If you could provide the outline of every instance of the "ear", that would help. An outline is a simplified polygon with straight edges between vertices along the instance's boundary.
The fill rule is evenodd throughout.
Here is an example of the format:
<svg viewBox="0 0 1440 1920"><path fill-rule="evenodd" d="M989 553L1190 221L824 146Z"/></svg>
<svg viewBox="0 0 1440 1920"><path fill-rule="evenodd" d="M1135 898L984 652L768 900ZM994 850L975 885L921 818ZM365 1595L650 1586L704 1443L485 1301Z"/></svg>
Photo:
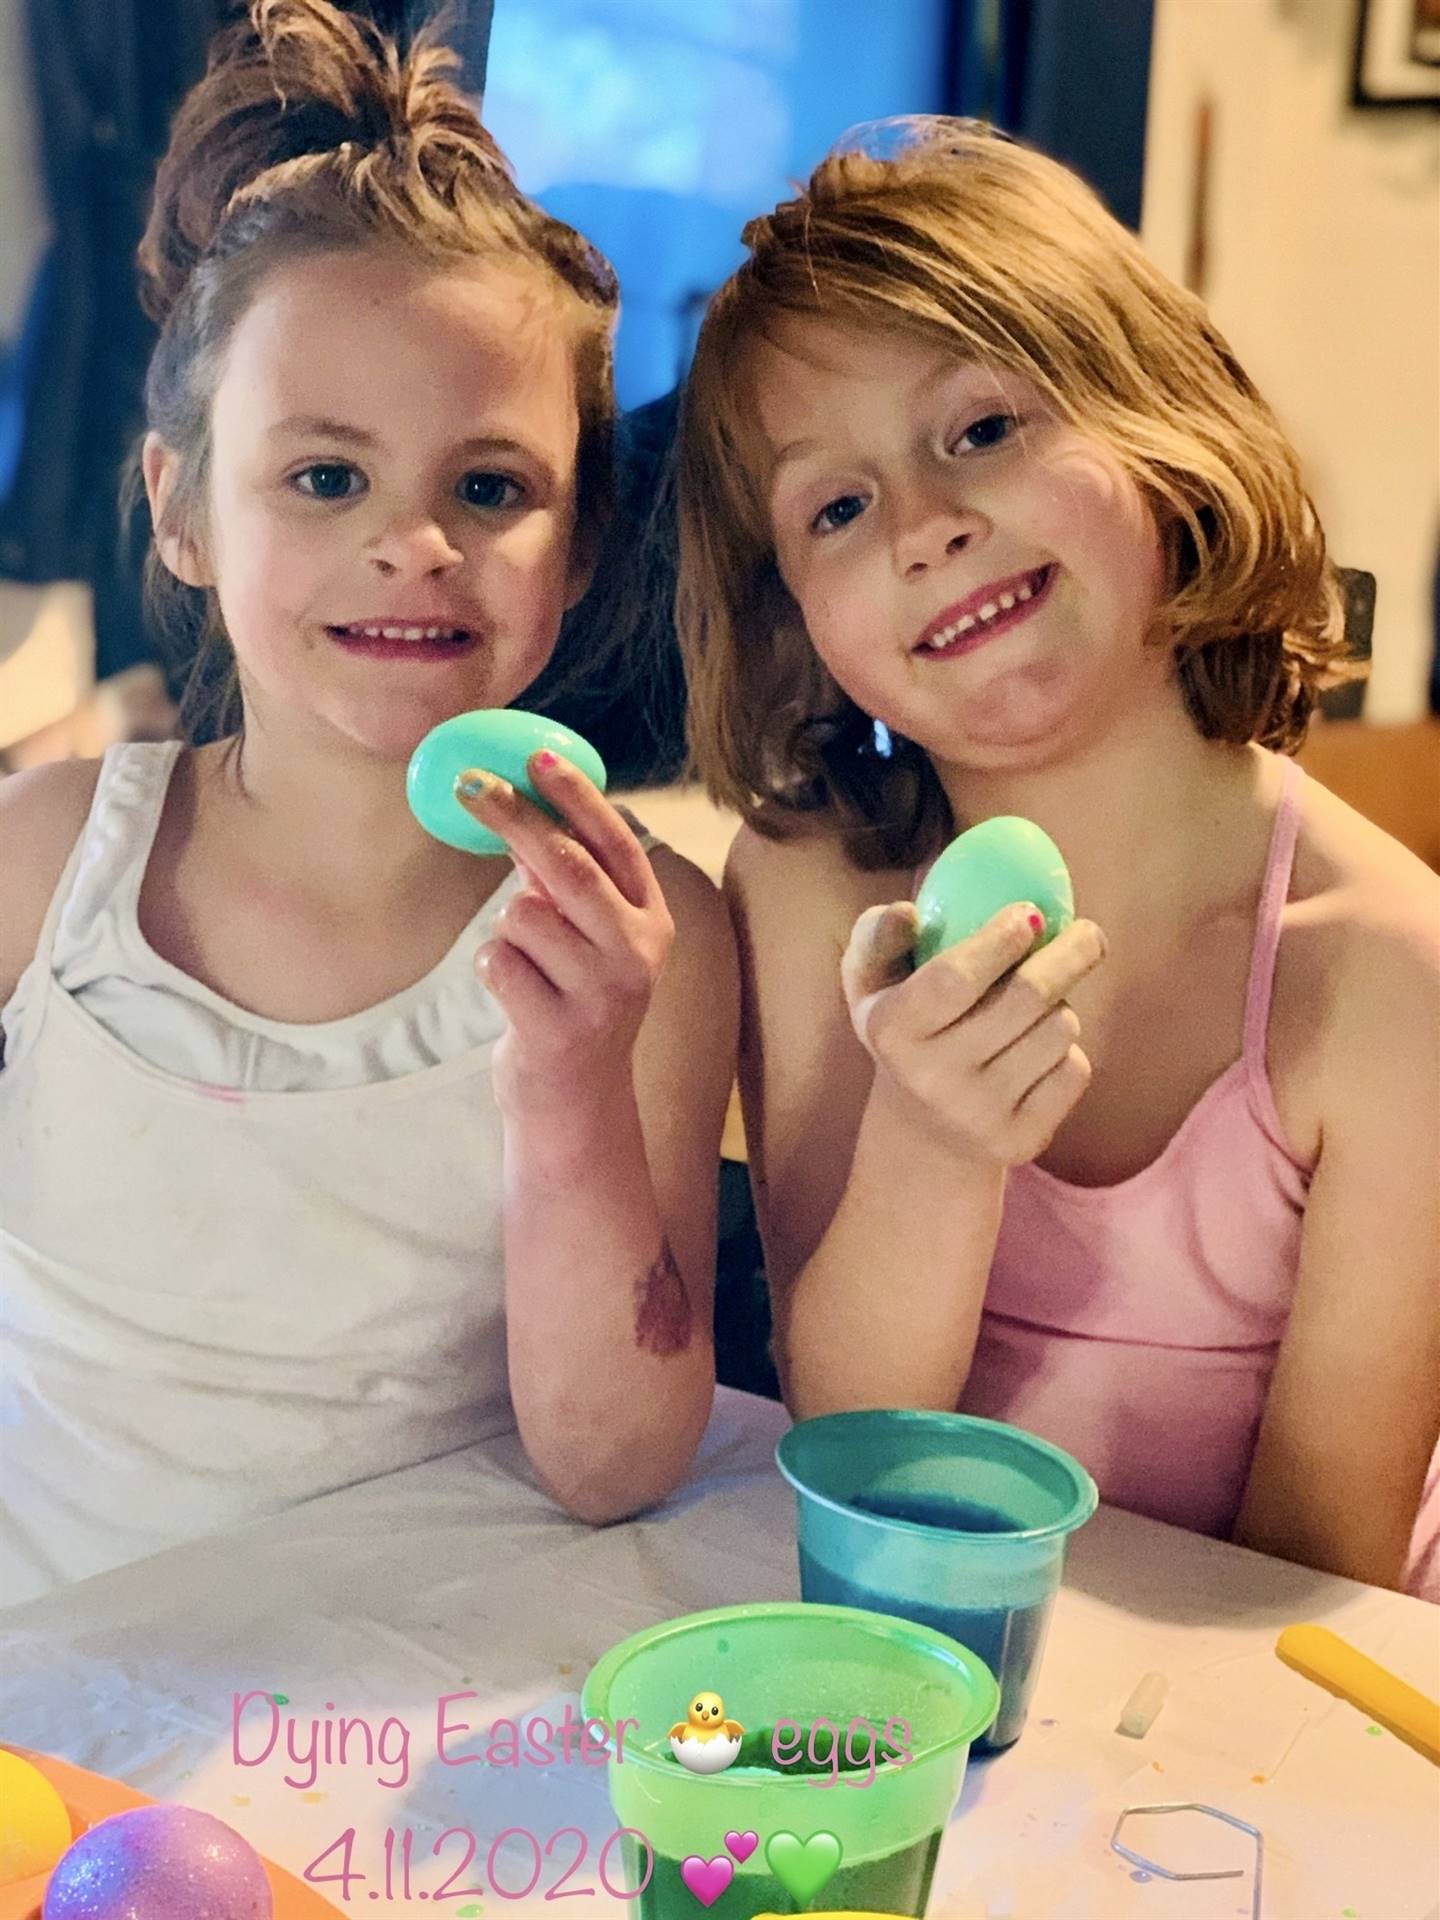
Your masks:
<svg viewBox="0 0 1440 1920"><path fill-rule="evenodd" d="M192 542L184 539L166 524L166 516L179 470L179 456L162 442L157 434L151 432L146 435L142 450L142 470L154 528L157 551L168 570L184 584L199 588L214 585L213 574Z"/></svg>

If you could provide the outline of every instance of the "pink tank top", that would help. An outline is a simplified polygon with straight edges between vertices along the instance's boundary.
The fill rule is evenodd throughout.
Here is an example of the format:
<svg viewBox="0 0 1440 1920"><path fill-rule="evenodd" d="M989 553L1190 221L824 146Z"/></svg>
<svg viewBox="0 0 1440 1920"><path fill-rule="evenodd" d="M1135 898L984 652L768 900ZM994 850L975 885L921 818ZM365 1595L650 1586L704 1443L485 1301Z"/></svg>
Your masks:
<svg viewBox="0 0 1440 1920"><path fill-rule="evenodd" d="M1303 1218L1312 1170L1286 1141L1265 1068L1266 1031L1279 935L1299 827L1300 768L1287 760L1261 893L1248 983L1242 1055L1204 1093L1156 1160L1134 1176L1108 1187L1075 1187L1031 1164L1011 1172L974 1361L961 1410L1014 1423L1065 1447L1088 1467L1107 1502L1191 1529L1226 1537L1236 1521L1297 1276ZM1412 1589L1440 1591L1440 1481L1433 1470L1412 1570Z"/></svg>

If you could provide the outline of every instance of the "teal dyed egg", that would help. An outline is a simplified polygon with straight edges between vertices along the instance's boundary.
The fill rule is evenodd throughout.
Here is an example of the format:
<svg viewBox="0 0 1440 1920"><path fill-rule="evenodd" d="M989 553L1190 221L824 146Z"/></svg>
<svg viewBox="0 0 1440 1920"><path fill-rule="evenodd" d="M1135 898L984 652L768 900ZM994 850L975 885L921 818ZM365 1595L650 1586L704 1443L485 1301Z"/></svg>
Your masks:
<svg viewBox="0 0 1440 1920"><path fill-rule="evenodd" d="M1071 878L1057 846L1039 825L1020 817L1006 816L989 819L961 834L942 852L924 879L915 902L920 920L914 960L917 965L972 935L1008 905L1031 901L1045 918L1045 928L1035 947L1049 943L1075 919Z"/></svg>
<svg viewBox="0 0 1440 1920"><path fill-rule="evenodd" d="M476 767L501 777L552 818L560 818L532 786L527 769L531 756L546 748L574 764L603 794L607 784L606 769L597 751L576 732L556 722L514 708L466 712L438 725L420 742L409 763L406 785L408 803L420 824L437 839L460 850L477 854L505 853L506 843L469 814L454 793L455 781L460 774Z"/></svg>

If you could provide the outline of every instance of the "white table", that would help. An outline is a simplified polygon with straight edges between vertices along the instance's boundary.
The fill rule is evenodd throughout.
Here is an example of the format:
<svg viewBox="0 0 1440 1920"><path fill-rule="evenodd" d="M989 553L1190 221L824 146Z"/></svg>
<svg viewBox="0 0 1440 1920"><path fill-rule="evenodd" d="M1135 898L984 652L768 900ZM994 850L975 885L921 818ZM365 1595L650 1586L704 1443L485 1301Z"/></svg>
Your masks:
<svg viewBox="0 0 1440 1920"><path fill-rule="evenodd" d="M771 1463L784 1412L769 1403L722 1389L694 1482L652 1517L597 1532L567 1521L535 1491L514 1436L326 1497L268 1522L162 1554L0 1616L0 1734L227 1817L265 1852L298 1873L349 1825L357 1829L356 1865L375 1874L384 1828L469 1826L482 1846L512 1825L546 1835L573 1823L591 1837L588 1867L612 1827L602 1768L442 1768L435 1753L436 1700L466 1688L481 1697L453 1710L484 1726L503 1715L559 1718L597 1655L639 1626L713 1604L797 1595L792 1494ZM1308 1571L1105 1509L1074 1542L1028 1730L1011 1752L972 1768L941 1855L930 1912L956 1920L1224 1920L1250 1912L1248 1879L1179 1884L1140 1879L1107 1845L1119 1809L1134 1803L1199 1799L1255 1823L1266 1836L1264 1913L1272 1920L1431 1920L1440 1914L1440 1771L1280 1664L1271 1651L1279 1628L1298 1619L1322 1620L1428 1693L1440 1690L1440 1608ZM399 1764L368 1771L357 1747L308 1786L286 1786L280 1748L263 1765L237 1768L232 1751L232 1695L257 1688L286 1695L286 1713L335 1727L341 1713L409 1728L408 1783L391 1789ZM1138 1677L1155 1668L1170 1676L1170 1696L1149 1735L1138 1743L1112 1731ZM1169 1864L1240 1865L1253 1850L1245 1836L1206 1822L1205 1858ZM483 1900L484 1920L506 1912L566 1913L541 1898L571 1855L559 1851L530 1901ZM419 1901L370 1903L374 1877L353 1890L348 1912L429 1911ZM578 1909L603 1918L626 1910L603 1895ZM580 1872L566 1890L600 1883ZM459 1920L473 1903L443 1904Z"/></svg>

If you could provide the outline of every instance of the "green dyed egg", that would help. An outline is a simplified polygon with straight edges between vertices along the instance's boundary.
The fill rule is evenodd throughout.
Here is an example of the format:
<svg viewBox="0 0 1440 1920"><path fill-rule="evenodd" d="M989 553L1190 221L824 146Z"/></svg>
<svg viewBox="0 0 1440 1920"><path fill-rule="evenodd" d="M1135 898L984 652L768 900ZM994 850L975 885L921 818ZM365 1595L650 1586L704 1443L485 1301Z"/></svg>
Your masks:
<svg viewBox="0 0 1440 1920"><path fill-rule="evenodd" d="M1032 901L1044 917L1046 927L1035 943L1037 949L1055 938L1075 917L1071 879L1057 846L1039 825L1017 816L988 819L960 835L943 851L925 877L916 900L920 923L914 958L917 966L975 933L1007 905Z"/></svg>
<svg viewBox="0 0 1440 1920"><path fill-rule="evenodd" d="M598 752L578 734L559 723L515 708L470 711L439 724L420 742L409 763L406 785L408 803L421 826L443 843L476 855L507 852L506 843L471 816L454 793L455 780L465 771L476 767L501 777L552 818L560 818L533 787L526 770L531 756L546 748L573 763L603 794L608 776Z"/></svg>

